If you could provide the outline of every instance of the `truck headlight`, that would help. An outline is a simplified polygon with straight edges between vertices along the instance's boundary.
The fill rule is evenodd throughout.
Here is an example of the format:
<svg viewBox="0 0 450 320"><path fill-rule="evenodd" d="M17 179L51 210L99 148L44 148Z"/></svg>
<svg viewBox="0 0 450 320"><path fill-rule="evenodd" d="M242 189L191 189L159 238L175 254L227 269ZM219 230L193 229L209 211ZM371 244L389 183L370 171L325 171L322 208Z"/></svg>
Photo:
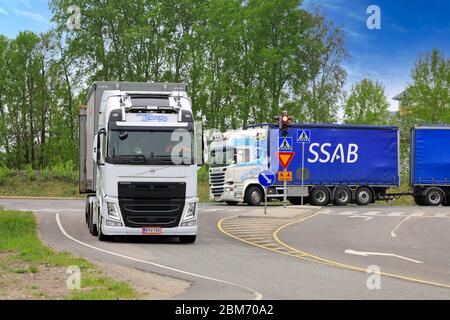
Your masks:
<svg viewBox="0 0 450 320"><path fill-rule="evenodd" d="M120 218L115 204L111 202L107 202L107 206L108 216L109 219L118 220L120 220Z"/></svg>
<svg viewBox="0 0 450 320"><path fill-rule="evenodd" d="M187 210L183 220L188 220L193 219L195 218L196 204L197 203L189 203L187 207Z"/></svg>

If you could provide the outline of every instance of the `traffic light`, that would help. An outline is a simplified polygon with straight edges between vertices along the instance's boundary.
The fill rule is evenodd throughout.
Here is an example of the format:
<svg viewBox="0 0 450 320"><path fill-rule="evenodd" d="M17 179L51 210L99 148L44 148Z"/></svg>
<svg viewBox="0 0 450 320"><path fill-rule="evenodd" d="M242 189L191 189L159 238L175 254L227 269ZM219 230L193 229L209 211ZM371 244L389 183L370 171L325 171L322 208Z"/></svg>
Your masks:
<svg viewBox="0 0 450 320"><path fill-rule="evenodd" d="M282 136L284 137L288 136L288 127L292 118L292 117L288 115L287 111L283 111L279 118L279 128L281 131Z"/></svg>

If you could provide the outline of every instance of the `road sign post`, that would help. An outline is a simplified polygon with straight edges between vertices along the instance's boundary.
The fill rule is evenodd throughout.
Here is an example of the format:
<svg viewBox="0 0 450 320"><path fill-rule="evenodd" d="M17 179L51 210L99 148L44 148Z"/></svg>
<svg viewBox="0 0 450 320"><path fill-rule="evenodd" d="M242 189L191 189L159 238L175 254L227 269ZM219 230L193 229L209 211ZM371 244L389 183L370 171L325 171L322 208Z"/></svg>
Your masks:
<svg viewBox="0 0 450 320"><path fill-rule="evenodd" d="M267 214L267 187L272 186L275 182L275 174L271 171L265 170L267 171L263 171L259 174L258 179L259 183L264 187L264 193L265 201L264 210L264 214Z"/></svg>
<svg viewBox="0 0 450 320"><path fill-rule="evenodd" d="M304 167L305 159L305 144L311 142L311 131L309 130L304 130L301 129L297 130L297 142L300 142L302 145L302 157L301 178L301 191L302 189L301 203L302 207L304 204L304 198L303 194L304 190L304 179L305 165Z"/></svg>

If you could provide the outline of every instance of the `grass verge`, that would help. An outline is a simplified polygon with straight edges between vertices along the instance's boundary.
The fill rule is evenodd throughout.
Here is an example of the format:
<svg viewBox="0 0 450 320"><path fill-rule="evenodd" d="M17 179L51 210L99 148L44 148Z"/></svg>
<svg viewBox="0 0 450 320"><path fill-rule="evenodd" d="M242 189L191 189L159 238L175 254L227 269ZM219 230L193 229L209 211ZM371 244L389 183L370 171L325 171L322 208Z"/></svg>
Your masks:
<svg viewBox="0 0 450 320"><path fill-rule="evenodd" d="M102 274L95 266L85 259L77 258L66 252L57 252L43 244L37 236L37 224L34 216L31 212L13 211L4 211L0 209L0 298L47 299L103 300L130 299L136 299L141 296L127 282L117 281ZM66 269L72 266L77 266L81 272L81 288L73 290L67 288L66 282L69 276Z"/></svg>

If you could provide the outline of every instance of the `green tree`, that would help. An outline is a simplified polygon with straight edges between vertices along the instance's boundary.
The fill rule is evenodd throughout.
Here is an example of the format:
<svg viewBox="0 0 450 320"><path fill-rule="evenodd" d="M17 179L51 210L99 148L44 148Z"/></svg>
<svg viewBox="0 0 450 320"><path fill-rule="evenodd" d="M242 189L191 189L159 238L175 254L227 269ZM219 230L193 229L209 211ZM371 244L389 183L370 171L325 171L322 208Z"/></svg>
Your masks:
<svg viewBox="0 0 450 320"><path fill-rule="evenodd" d="M379 82L368 79L364 79L352 86L351 92L345 104L344 111L344 122L350 124L368 124L383 125L388 123L390 118L389 107L389 103L386 96L384 86Z"/></svg>
<svg viewBox="0 0 450 320"><path fill-rule="evenodd" d="M418 59L411 73L413 83L407 86L401 101L401 111L405 122L411 123L431 123L435 124L450 123L450 58L446 59L438 49L433 49L432 52L422 56Z"/></svg>

